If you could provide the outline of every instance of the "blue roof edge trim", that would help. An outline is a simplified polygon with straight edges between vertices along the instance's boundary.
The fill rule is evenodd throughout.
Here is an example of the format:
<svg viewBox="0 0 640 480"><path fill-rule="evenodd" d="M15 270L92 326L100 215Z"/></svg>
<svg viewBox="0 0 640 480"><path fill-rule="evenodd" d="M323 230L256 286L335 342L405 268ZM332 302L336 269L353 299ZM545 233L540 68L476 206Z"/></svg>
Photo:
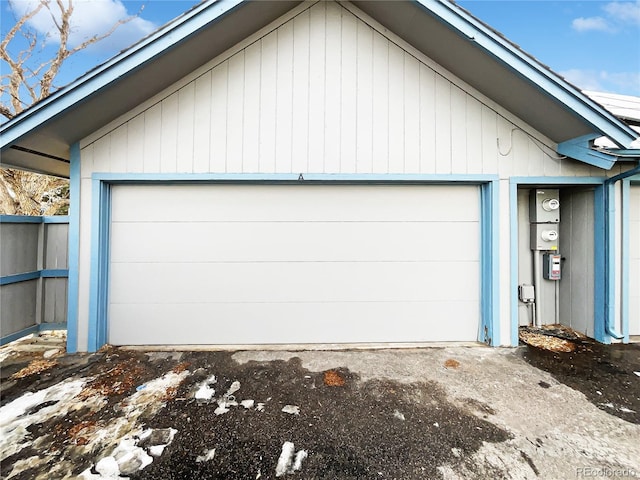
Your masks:
<svg viewBox="0 0 640 480"><path fill-rule="evenodd" d="M595 133L586 135L558 144L556 150L559 154L581 161L590 165L608 170L612 168L619 157L613 154L598 150L592 149L592 141L601 136Z"/></svg>
<svg viewBox="0 0 640 480"><path fill-rule="evenodd" d="M147 37L108 60L104 63L86 73L60 90L47 97L0 126L0 148L4 149L38 125L55 116L137 68L213 21L219 19L246 0L209 0L178 17ZM52 112L48 112L54 105L58 107ZM10 135L5 134L10 131Z"/></svg>
<svg viewBox="0 0 640 480"><path fill-rule="evenodd" d="M455 29L514 71L528 79L545 93L555 98L586 120L595 129L623 148L629 148L631 144L640 135L610 112L589 98L568 82L530 56L457 5L446 0L416 0L416 2L435 14Z"/></svg>
<svg viewBox="0 0 640 480"><path fill-rule="evenodd" d="M0 126L0 148L5 149L35 128L58 115L154 58L212 22L218 20L248 0L208 0L167 24L141 41L85 74L61 90L46 98ZM460 33L476 43L479 47L514 72L527 78L545 94L555 99L621 148L628 148L639 135L615 116L580 92L572 85L531 57L460 7L445 0L413 0L420 6Z"/></svg>

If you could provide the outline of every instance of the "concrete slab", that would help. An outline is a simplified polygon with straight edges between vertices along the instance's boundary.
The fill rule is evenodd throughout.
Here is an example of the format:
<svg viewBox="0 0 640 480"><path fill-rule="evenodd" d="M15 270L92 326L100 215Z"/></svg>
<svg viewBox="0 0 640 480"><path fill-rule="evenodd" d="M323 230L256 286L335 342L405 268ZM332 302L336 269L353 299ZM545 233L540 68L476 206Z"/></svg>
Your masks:
<svg viewBox="0 0 640 480"><path fill-rule="evenodd" d="M409 479L440 478L562 478L640 476L640 346L632 345L599 346L586 343L572 353L542 352L527 346L514 349L455 346L432 348L323 351L145 351L109 347L95 354L43 356L57 346L46 340L40 353L13 347L18 357L0 348L2 363L2 396L0 400L0 459L3 479L102 478L124 475L130 478L276 478L359 479L388 478Z"/></svg>

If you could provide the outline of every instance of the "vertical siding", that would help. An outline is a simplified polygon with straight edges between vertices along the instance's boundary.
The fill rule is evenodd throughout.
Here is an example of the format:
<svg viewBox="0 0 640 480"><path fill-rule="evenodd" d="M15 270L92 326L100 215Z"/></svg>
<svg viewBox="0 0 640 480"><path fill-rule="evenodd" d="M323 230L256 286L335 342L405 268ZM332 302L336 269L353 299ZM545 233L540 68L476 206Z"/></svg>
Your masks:
<svg viewBox="0 0 640 480"><path fill-rule="evenodd" d="M210 70L195 80L194 93L196 101L194 107L193 142L193 173L205 173L209 171L209 165L211 134L211 92L212 72Z"/></svg>
<svg viewBox="0 0 640 480"><path fill-rule="evenodd" d="M276 62L277 66L275 84L271 90L264 94L272 97L275 91L276 103L275 143L276 147L275 153L277 165L282 166L277 170L285 172L291 171L293 160L291 148L292 131L291 133L292 122L293 102L291 93L293 86L293 47L294 43L293 34L293 24L289 22L277 30L277 53ZM272 134L267 123L265 132L260 137Z"/></svg>
<svg viewBox="0 0 640 480"><path fill-rule="evenodd" d="M499 173L503 179L511 175L601 175L599 170L568 160L560 160L498 113L481 98L457 86L400 45L335 2L319 2L175 90L168 93L163 99L83 149L83 162L90 170L106 172L239 172L410 173L459 174ZM91 146L92 166L85 159Z"/></svg>
<svg viewBox="0 0 640 480"><path fill-rule="evenodd" d="M629 257L630 262L629 283L629 321L630 319L629 331L630 335L640 335L640 185L635 184L630 186L630 200L629 205L630 209L629 216L630 221L629 244L630 248Z"/></svg>
<svg viewBox="0 0 640 480"><path fill-rule="evenodd" d="M278 29L278 90L282 93L278 95L278 144L277 148L279 165L278 172L307 172L307 162L309 133L310 97L310 58L311 54L310 45L311 36L310 27L311 12L306 11Z"/></svg>
<svg viewBox="0 0 640 480"><path fill-rule="evenodd" d="M561 203L561 220L559 234L559 250L565 260L563 264L563 277L560 283L560 319L561 323L592 337L593 329L594 308L593 304L594 292L594 237L593 233L594 219L594 190L575 189L571 190L566 189L562 192Z"/></svg>

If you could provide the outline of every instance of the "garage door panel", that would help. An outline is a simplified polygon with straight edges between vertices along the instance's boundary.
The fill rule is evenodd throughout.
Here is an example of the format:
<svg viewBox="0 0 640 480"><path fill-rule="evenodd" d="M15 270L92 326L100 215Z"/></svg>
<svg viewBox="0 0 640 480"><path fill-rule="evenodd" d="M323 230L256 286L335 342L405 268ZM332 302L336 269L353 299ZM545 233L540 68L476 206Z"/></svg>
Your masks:
<svg viewBox="0 0 640 480"><path fill-rule="evenodd" d="M421 302L400 310L394 303L353 303L342 305L338 311L330 304L227 304L221 305L197 304L133 305L129 306L113 305L110 314L122 319L116 324L110 324L109 341L114 344L167 344L167 335L163 332L171 331L171 344L239 344L238 338L245 344L273 344L318 343L318 331L323 332L321 343L361 343L449 341L474 341L478 338L477 323L459 322L463 318L478 318L477 302L457 302ZM190 328L174 328L187 323ZM412 334L407 338L408 329Z"/></svg>
<svg viewBox="0 0 640 480"><path fill-rule="evenodd" d="M109 342L116 344L191 344L402 342L476 340L480 318L480 198L478 186L370 185L197 185L147 186L119 185L112 190L109 310Z"/></svg>
<svg viewBox="0 0 640 480"><path fill-rule="evenodd" d="M310 263L306 262L288 262L248 263L187 264L113 264L111 272L111 303L138 303L261 302L334 302L389 301L400 302L426 300L453 300L478 299L479 275L469 275L469 271L477 272L477 265L467 262L337 262ZM131 279L135 279L139 288L131 289Z"/></svg>
<svg viewBox="0 0 640 480"><path fill-rule="evenodd" d="M265 261L422 261L432 259L436 250L440 261L479 261L479 238L477 222L289 222L285 223L265 222L251 223L247 222L167 223L126 223L113 223L111 260L115 263L130 262L168 262ZM151 239L149 242L136 242L141 238Z"/></svg>
<svg viewBox="0 0 640 480"><path fill-rule="evenodd" d="M449 221L454 218L458 221L477 221L479 217L478 202L479 194L476 186L459 186L454 196L447 194L451 186L402 186L382 185L347 188L328 185L282 186L274 188L245 185L195 185L187 187L183 185L158 186L150 185L132 188L128 186L113 186L112 217L113 222L158 222L169 221L192 222L226 221ZM431 208L405 208L409 206L426 206Z"/></svg>

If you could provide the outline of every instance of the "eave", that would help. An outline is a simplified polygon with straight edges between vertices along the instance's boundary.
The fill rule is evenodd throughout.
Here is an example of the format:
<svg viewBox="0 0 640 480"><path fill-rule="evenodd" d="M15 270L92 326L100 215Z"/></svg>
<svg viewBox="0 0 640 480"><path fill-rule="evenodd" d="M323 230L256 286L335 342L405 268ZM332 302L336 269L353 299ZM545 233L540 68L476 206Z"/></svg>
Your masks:
<svg viewBox="0 0 640 480"><path fill-rule="evenodd" d="M3 164L67 176L70 146L146 100L293 8L299 1L266 1L219 0L200 5L140 42L0 127L0 142ZM578 139L606 136L620 149L628 149L638 135L623 122L557 75L468 13L451 3L437 0L397 1L354 0L354 5L445 68L558 144L575 144ZM582 148L571 150L580 161L609 169L617 159L592 162L593 156Z"/></svg>

